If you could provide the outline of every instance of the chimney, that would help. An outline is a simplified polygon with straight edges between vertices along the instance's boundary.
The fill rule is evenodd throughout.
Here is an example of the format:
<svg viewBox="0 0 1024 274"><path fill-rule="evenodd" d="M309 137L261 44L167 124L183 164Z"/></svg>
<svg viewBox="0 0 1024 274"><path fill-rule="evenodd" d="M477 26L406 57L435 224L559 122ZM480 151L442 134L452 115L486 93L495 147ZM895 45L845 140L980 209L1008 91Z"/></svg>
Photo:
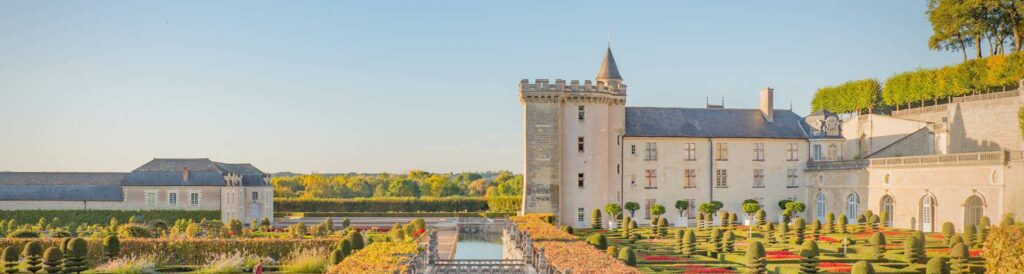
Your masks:
<svg viewBox="0 0 1024 274"><path fill-rule="evenodd" d="M760 109L765 118L769 122L773 122L773 88L767 87L760 91Z"/></svg>
<svg viewBox="0 0 1024 274"><path fill-rule="evenodd" d="M184 181L188 181L190 176L190 172L189 168L185 167L182 170L182 180Z"/></svg>

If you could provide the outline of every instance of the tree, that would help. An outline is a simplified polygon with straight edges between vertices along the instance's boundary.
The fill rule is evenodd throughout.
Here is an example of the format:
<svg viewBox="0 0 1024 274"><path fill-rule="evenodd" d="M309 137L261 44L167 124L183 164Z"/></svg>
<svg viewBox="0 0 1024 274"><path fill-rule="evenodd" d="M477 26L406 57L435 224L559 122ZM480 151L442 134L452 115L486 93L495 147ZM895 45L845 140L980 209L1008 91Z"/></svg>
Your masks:
<svg viewBox="0 0 1024 274"><path fill-rule="evenodd" d="M755 274L767 274L767 267L765 255L766 255L765 249L763 245L760 241L752 241L748 247L746 254L746 264L748 273Z"/></svg>
<svg viewBox="0 0 1024 274"><path fill-rule="evenodd" d="M697 245L697 240L694 231L687 229L683 236L681 240L682 242L682 253L684 257L689 258L696 255Z"/></svg>
<svg viewBox="0 0 1024 274"><path fill-rule="evenodd" d="M613 221L617 221L620 217L621 219L622 208L619 204L615 203L609 203L604 206L605 212L608 214L609 218Z"/></svg>
<svg viewBox="0 0 1024 274"><path fill-rule="evenodd" d="M833 231L834 226L835 216L832 212L828 212L826 216L826 223L825 221L824 227L825 233L832 233Z"/></svg>
<svg viewBox="0 0 1024 274"><path fill-rule="evenodd" d="M688 200L679 200L675 201L675 208L679 211L680 217L684 217L684 213L685 213L688 208L689 210L690 205Z"/></svg>
<svg viewBox="0 0 1024 274"><path fill-rule="evenodd" d="M346 235L346 239L352 244L352 248L353 252L357 250L361 250L364 246L364 240L361 234L357 231L352 230L354 231L352 231Z"/></svg>
<svg viewBox="0 0 1024 274"><path fill-rule="evenodd" d="M631 218L629 216L625 216L622 220L619 229L621 233L621 237L623 238L627 238L631 235L630 227L629 227L632 222Z"/></svg>
<svg viewBox="0 0 1024 274"><path fill-rule="evenodd" d="M966 245L971 245L975 242L976 232L977 234L977 229L975 225L966 225L962 235L963 240Z"/></svg>
<svg viewBox="0 0 1024 274"><path fill-rule="evenodd" d="M602 220L601 211L598 209L594 209L592 212L592 223L591 227L594 229L601 229L602 227Z"/></svg>
<svg viewBox="0 0 1024 274"><path fill-rule="evenodd" d="M951 272L956 274L965 273L970 273L970 266L967 264L970 258L970 254L968 248L965 244L957 243L950 251L950 264Z"/></svg>
<svg viewBox="0 0 1024 274"><path fill-rule="evenodd" d="M625 209L630 212L630 216L631 218L635 218L635 211L640 209L640 207L639 203L633 202L629 202L625 203Z"/></svg>
<svg viewBox="0 0 1024 274"><path fill-rule="evenodd" d="M800 252L801 259L800 268L800 273L819 273L818 267L819 261L818 257L820 252L818 246L815 241L807 241L802 244Z"/></svg>
<svg viewBox="0 0 1024 274"><path fill-rule="evenodd" d="M880 260L884 258L886 241L884 234L880 232L874 232L869 240L869 242L872 246L871 250L871 254L869 256L877 260Z"/></svg>
<svg viewBox="0 0 1024 274"><path fill-rule="evenodd" d="M663 205L659 204L655 204L651 206L650 210L651 214L655 217L651 218L656 220L656 219L666 212L666 208Z"/></svg>
<svg viewBox="0 0 1024 274"><path fill-rule="evenodd" d="M711 242L712 248L713 249L717 252L723 252L722 247L723 233L721 229L719 228L713 228L709 237L709 241Z"/></svg>
<svg viewBox="0 0 1024 274"><path fill-rule="evenodd" d="M335 249L329 254L328 263L331 265L336 265L341 263L347 255L345 254L343 250L339 249Z"/></svg>
<svg viewBox="0 0 1024 274"><path fill-rule="evenodd" d="M759 211L761 211L761 207L759 204L755 203L745 203L742 205L744 213L747 213L748 217L749 217Z"/></svg>
<svg viewBox="0 0 1024 274"><path fill-rule="evenodd" d="M17 267L19 263L19 259L18 252L16 248L12 246L8 246L3 250L2 255L3 262L4 266L5 273L11 274L15 273L19 271Z"/></svg>
<svg viewBox="0 0 1024 274"><path fill-rule="evenodd" d="M47 273L51 274L55 274L61 272L62 268L62 261L64 258L63 254L59 248L51 247L45 250L43 257L44 262L43 263L45 266L43 270Z"/></svg>

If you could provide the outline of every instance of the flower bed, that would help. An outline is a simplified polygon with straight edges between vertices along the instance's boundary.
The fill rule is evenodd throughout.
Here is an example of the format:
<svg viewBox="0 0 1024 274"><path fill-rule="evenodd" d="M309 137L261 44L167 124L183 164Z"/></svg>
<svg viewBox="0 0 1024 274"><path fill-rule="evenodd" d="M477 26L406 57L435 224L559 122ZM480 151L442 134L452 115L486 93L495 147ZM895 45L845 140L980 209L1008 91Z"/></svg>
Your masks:
<svg viewBox="0 0 1024 274"><path fill-rule="evenodd" d="M645 261L684 261L685 259L677 257L669 256L652 255L648 255L646 256L642 256L641 259Z"/></svg>
<svg viewBox="0 0 1024 274"><path fill-rule="evenodd" d="M688 265L683 265L676 267L683 270L682 273L737 273L734 271L729 269L723 268L711 267L703 265L699 265L687 264Z"/></svg>
<svg viewBox="0 0 1024 274"><path fill-rule="evenodd" d="M578 241L567 242L551 241L542 241L534 244L536 248L544 248L545 256L550 264L561 270L572 268L572 273L640 273L639 271L626 265L621 261L610 256L603 252L597 250L588 244Z"/></svg>
<svg viewBox="0 0 1024 274"><path fill-rule="evenodd" d="M825 270L829 272L850 272L852 269L852 264L847 263L829 262L820 262L818 266L821 269Z"/></svg>
<svg viewBox="0 0 1024 274"><path fill-rule="evenodd" d="M397 271L401 273L405 273L405 269L403 265L411 259L413 254L418 253L418 244L414 243L377 242L372 244L345 258L340 264L330 267L327 273L389 273Z"/></svg>
<svg viewBox="0 0 1024 274"><path fill-rule="evenodd" d="M765 258L768 260L783 260L800 259L801 257L789 251L783 250L781 251L772 251L766 252L766 254Z"/></svg>
<svg viewBox="0 0 1024 274"><path fill-rule="evenodd" d="M818 241L830 243L836 244L834 243L839 243L840 241L834 238L829 237L825 236L819 236L818 239Z"/></svg>

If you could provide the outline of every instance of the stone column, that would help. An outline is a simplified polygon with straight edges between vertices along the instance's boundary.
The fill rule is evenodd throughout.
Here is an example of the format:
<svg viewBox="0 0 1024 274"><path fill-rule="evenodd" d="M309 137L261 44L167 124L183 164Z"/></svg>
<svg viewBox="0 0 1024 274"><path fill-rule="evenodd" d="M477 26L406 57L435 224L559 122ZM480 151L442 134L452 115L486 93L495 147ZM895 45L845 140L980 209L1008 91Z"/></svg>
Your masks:
<svg viewBox="0 0 1024 274"><path fill-rule="evenodd" d="M438 238L436 230L431 230L429 235L428 248L428 264L433 265L436 263L439 258L438 247Z"/></svg>

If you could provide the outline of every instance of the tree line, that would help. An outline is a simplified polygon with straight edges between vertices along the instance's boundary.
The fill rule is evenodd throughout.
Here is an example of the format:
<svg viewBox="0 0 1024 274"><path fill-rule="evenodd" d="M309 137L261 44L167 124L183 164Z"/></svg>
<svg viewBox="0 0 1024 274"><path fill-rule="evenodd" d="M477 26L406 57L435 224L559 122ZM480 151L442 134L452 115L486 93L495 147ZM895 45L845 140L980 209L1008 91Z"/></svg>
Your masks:
<svg viewBox="0 0 1024 274"><path fill-rule="evenodd" d="M272 177L272 184L275 190L275 196L281 198L358 198L381 197L438 197L461 196L520 196L523 188L523 176L506 171L495 173L477 173L473 172L451 173L432 173L416 170L403 174L343 174L327 175L315 174Z"/></svg>
<svg viewBox="0 0 1024 274"><path fill-rule="evenodd" d="M1024 35L1024 1L1018 0L929 0L926 14L933 28L933 33L928 42L929 49L937 50L961 51L965 62L968 58L967 50L973 48L976 58L982 58L986 48L990 56L1011 52L1018 52L1022 50L1022 39Z"/></svg>

